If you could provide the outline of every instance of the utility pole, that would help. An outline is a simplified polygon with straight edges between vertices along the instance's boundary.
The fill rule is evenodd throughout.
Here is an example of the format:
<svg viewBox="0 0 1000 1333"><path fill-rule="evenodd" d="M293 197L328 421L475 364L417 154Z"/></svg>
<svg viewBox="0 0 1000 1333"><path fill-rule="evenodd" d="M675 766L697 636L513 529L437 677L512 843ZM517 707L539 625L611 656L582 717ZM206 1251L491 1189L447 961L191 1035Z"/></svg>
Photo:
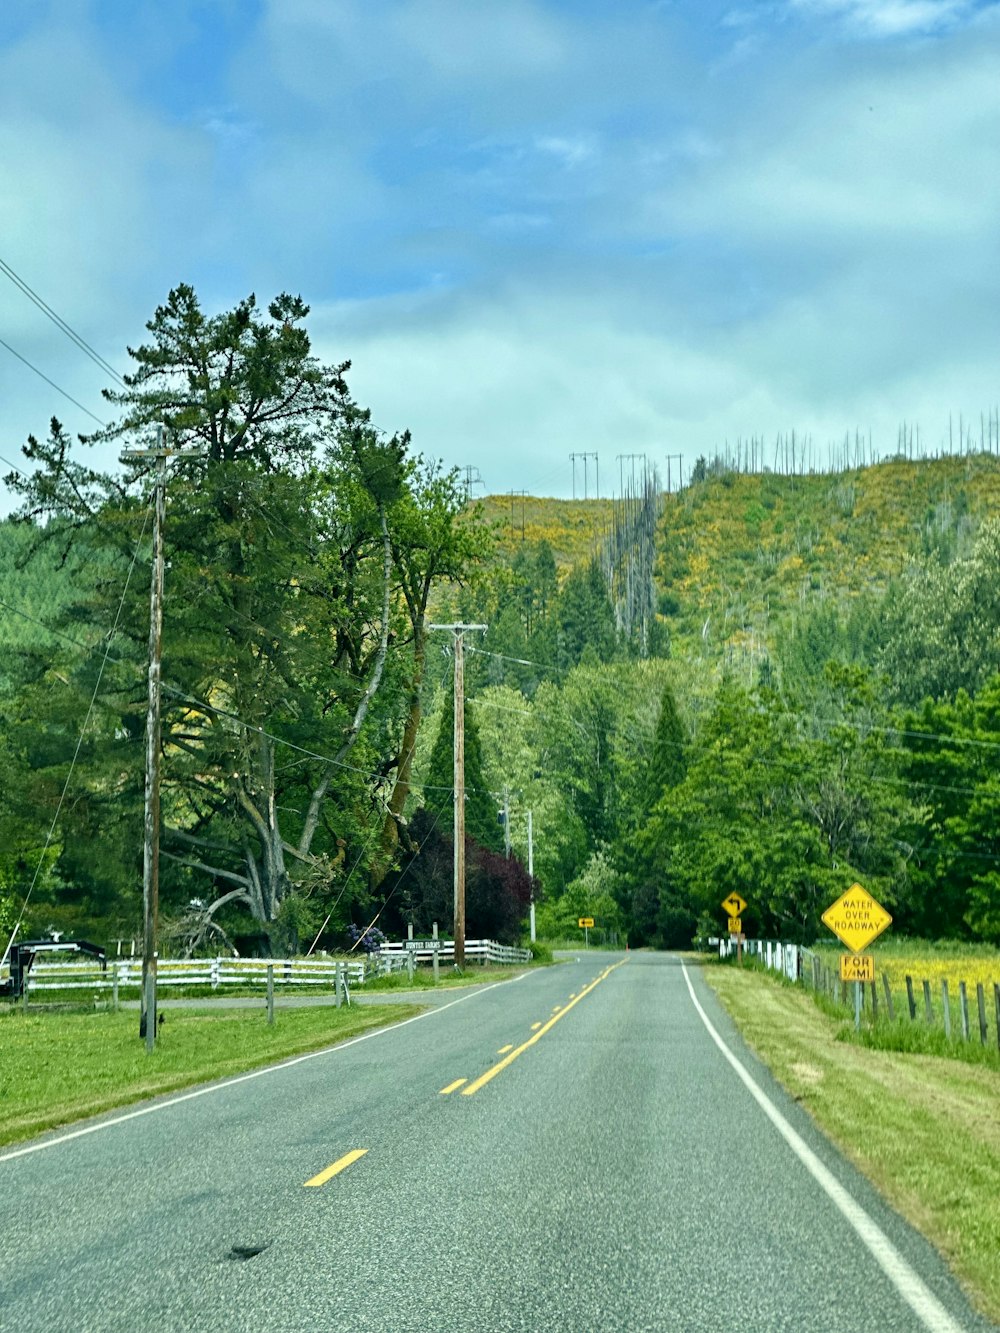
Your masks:
<svg viewBox="0 0 1000 1333"><path fill-rule="evenodd" d="M430 630L443 630L452 632L455 654L454 700L454 961L457 968L465 967L465 818L464 747L464 671L463 634L468 631L486 631L488 626L481 624L429 624Z"/></svg>
<svg viewBox="0 0 1000 1333"><path fill-rule="evenodd" d="M504 832L505 856L509 860L511 851L510 816L510 790L506 783L503 788Z"/></svg>
<svg viewBox="0 0 1000 1333"><path fill-rule="evenodd" d="M584 500L588 499L588 460L592 458L595 463L595 475L598 479L597 484L597 497L599 500L599 476L597 471L598 467L598 455L596 452L586 453L579 455L583 459L584 469Z"/></svg>
<svg viewBox="0 0 1000 1333"><path fill-rule="evenodd" d="M465 475L464 482L465 495L467 503L471 501L472 492L474 487L479 486L485 486L479 469L473 465L465 465L463 469Z"/></svg>
<svg viewBox="0 0 1000 1333"><path fill-rule="evenodd" d="M165 427L157 426L157 442L155 448L123 451L123 459L152 459L154 463L154 505L153 550L151 575L144 808L143 901L143 945L142 990L140 1004L140 1037L144 1037L147 1052L153 1052L157 1035L157 989L161 733L161 669L164 580L164 537L167 458L179 452L167 447Z"/></svg>
<svg viewBox="0 0 1000 1333"><path fill-rule="evenodd" d="M529 877L533 882L533 815L530 808L527 812L528 871ZM532 884L530 903L530 940L535 943L536 937L536 927L534 893Z"/></svg>
<svg viewBox="0 0 1000 1333"><path fill-rule="evenodd" d="M163 527L165 515L166 461L170 452L165 446L165 431L157 426L157 443L155 449L128 451L122 456L129 459L152 458L155 464L153 550L151 575L144 813L142 988L140 1010L140 1037L144 1037L147 1052L153 1052L156 1038L156 992L160 811L162 602L164 583Z"/></svg>
<svg viewBox="0 0 1000 1333"><path fill-rule="evenodd" d="M515 524L514 515L515 497L520 497L521 501L521 538L523 542L525 538L525 497L528 493L527 489L511 489L508 493L511 500L511 530L513 534Z"/></svg>

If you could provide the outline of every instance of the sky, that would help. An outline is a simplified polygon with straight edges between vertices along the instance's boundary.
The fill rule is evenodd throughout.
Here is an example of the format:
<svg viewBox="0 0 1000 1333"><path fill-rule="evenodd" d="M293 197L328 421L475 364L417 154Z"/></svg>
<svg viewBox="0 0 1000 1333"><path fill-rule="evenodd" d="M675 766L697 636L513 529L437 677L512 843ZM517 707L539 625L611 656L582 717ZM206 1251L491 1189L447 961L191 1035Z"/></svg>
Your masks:
<svg viewBox="0 0 1000 1333"><path fill-rule="evenodd" d="M895 450L900 421L918 425L924 446L937 449L960 414L976 423L1000 401L1000 4L981 0L332 0L5 0L0 9L0 259L119 371L172 285L191 282L209 311L291 290L308 301L314 348L325 361L351 360L351 392L387 433L410 428L418 452L476 472L479 493L583 494L585 453L589 494L618 489L623 455L642 454L665 480L667 456L682 455L685 468L742 437L797 433L813 440L818 462L847 431L868 431L879 454ZM0 458L17 463L28 432L43 436L53 413L75 434L93 428L108 379L0 272ZM0 486L0 514L14 502Z"/></svg>

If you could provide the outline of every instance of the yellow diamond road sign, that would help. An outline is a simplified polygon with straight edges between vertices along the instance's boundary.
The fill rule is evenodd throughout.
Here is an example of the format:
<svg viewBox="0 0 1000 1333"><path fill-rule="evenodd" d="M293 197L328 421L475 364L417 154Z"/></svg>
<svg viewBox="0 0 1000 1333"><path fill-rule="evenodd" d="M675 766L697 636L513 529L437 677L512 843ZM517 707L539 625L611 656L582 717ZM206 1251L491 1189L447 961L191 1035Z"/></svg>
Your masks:
<svg viewBox="0 0 1000 1333"><path fill-rule="evenodd" d="M736 892L732 892L721 904L730 917L739 917L747 905L745 900Z"/></svg>
<svg viewBox="0 0 1000 1333"><path fill-rule="evenodd" d="M859 953L882 933L891 923L892 919L888 912L859 884L855 884L822 914L822 920L852 953Z"/></svg>

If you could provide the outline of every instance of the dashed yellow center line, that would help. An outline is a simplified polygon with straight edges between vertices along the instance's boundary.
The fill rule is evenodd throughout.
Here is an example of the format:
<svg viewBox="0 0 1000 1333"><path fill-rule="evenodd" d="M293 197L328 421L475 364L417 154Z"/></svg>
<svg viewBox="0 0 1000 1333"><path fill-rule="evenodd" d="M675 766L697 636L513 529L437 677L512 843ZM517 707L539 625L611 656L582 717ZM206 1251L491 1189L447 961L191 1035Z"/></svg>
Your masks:
<svg viewBox="0 0 1000 1333"><path fill-rule="evenodd" d="M542 1025L540 1021L531 1024L531 1030L536 1031L541 1028Z"/></svg>
<svg viewBox="0 0 1000 1333"><path fill-rule="evenodd" d="M440 1090L440 1095L447 1095L455 1091L468 1081L464 1077L456 1080L444 1088Z"/></svg>
<svg viewBox="0 0 1000 1333"><path fill-rule="evenodd" d="M537 1042L563 1017L613 971L629 960L623 959L609 967L587 986L568 1004L544 1024L532 1024L533 1036L520 1046L510 1051L505 1057L479 1077L462 1089L462 1096L473 1095L512 1063L522 1053Z"/></svg>
<svg viewBox="0 0 1000 1333"><path fill-rule="evenodd" d="M369 1149L357 1149L349 1152L315 1176L303 1183L307 1187L317 1187L321 1186L366 1154Z"/></svg>
<svg viewBox="0 0 1000 1333"><path fill-rule="evenodd" d="M510 1043L498 1049L498 1054L502 1055L513 1049L513 1043Z"/></svg>

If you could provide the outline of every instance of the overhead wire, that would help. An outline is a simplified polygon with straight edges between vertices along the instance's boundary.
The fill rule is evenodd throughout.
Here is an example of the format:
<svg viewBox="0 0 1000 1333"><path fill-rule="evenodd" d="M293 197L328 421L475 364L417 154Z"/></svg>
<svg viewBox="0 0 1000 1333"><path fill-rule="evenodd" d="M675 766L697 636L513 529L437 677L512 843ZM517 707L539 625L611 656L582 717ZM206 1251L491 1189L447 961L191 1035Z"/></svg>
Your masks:
<svg viewBox="0 0 1000 1333"><path fill-rule="evenodd" d="M24 279L19 276L7 262L0 258L0 270L53 323L86 355L121 386L125 388L125 381L118 371L108 362L54 310L44 301Z"/></svg>
<svg viewBox="0 0 1000 1333"><path fill-rule="evenodd" d="M5 961L20 926L34 890L55 831L97 699L103 677L110 655L111 644L117 631L131 578L148 523L150 509L148 505L144 520L127 573L112 628L107 637L105 651L83 723L81 727L72 759L42 848L31 880L25 895L11 934L2 956Z"/></svg>
<svg viewBox="0 0 1000 1333"><path fill-rule="evenodd" d="M14 356L60 394L82 411L104 429L107 424L71 395L2 338L0 338L0 344Z"/></svg>

